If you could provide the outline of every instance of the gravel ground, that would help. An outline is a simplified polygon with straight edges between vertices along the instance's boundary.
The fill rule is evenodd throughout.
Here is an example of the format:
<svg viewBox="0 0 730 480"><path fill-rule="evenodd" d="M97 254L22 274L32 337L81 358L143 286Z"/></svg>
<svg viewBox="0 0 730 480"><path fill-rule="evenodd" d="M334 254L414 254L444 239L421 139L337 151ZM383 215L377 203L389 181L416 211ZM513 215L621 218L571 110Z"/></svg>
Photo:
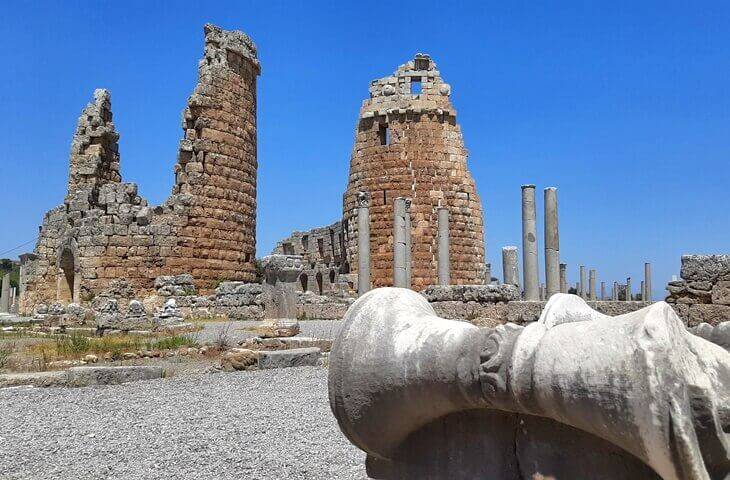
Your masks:
<svg viewBox="0 0 730 480"><path fill-rule="evenodd" d="M207 343L214 343L222 331L227 331L227 335L233 344L234 344L244 339L256 336L254 333L245 331L245 328L260 325L261 321L232 321L228 322L202 322L203 330L196 333L198 341L202 344ZM300 322L300 333L298 336L319 338L326 339L333 339L338 334L343 322L340 320L305 320Z"/></svg>
<svg viewBox="0 0 730 480"><path fill-rule="evenodd" d="M330 411L327 396L327 370L319 367L184 376L122 385L73 389L0 389L0 479L307 479L365 479L364 454L351 445L340 432Z"/></svg>

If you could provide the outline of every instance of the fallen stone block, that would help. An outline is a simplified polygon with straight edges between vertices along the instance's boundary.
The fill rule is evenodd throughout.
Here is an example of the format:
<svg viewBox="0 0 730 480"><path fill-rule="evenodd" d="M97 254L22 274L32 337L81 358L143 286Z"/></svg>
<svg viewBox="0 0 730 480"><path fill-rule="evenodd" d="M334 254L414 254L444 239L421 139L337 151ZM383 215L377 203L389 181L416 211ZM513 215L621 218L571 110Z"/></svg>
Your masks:
<svg viewBox="0 0 730 480"><path fill-rule="evenodd" d="M120 366L118 367L75 367L68 370L67 386L74 387L81 387L95 385L112 385L138 381L162 378L164 375L164 368L157 366Z"/></svg>
<svg viewBox="0 0 730 480"><path fill-rule="evenodd" d="M247 349L240 349L236 348L226 352L221 357L221 368L225 371L235 371L248 370L256 367L258 360L258 352Z"/></svg>
<svg viewBox="0 0 730 480"><path fill-rule="evenodd" d="M306 366L318 366L321 352L320 348L313 347L307 348L272 351L259 351L259 369L265 369L284 368Z"/></svg>
<svg viewBox="0 0 730 480"><path fill-rule="evenodd" d="M21 386L48 387L52 387L65 386L67 379L66 371L50 371L48 372L18 373L19 374L6 374L0 375L0 388L16 387Z"/></svg>

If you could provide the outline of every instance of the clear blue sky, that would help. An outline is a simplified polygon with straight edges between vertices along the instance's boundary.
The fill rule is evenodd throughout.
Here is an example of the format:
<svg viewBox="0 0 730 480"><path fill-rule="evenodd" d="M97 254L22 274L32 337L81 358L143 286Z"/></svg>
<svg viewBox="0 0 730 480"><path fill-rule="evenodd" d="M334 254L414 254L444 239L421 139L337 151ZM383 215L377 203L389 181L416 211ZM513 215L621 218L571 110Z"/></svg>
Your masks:
<svg viewBox="0 0 730 480"><path fill-rule="evenodd" d="M292 231L327 224L339 218L359 105L368 93L368 81L388 74L419 51L431 54L451 89L470 155L469 164L484 204L488 257L501 277L501 246L520 243L520 184L534 182L541 189L552 185L559 188L561 256L574 283L579 263L598 269L599 281L623 280L629 274L638 288L645 260L654 263L655 296L662 296L667 279L678 272L681 253L728 253L730 238L730 3L657 1L569 2L420 2L411 2L80 2L15 2L4 5L0 87L0 254L35 237L44 212L64 201L70 141L79 112L99 86L110 89L120 142L123 179L135 183L153 205L169 195L180 135L180 114L196 80L196 66L203 49L202 25L206 22L247 32L258 45L263 71L259 81L259 126L258 255L268 254L277 240Z"/></svg>

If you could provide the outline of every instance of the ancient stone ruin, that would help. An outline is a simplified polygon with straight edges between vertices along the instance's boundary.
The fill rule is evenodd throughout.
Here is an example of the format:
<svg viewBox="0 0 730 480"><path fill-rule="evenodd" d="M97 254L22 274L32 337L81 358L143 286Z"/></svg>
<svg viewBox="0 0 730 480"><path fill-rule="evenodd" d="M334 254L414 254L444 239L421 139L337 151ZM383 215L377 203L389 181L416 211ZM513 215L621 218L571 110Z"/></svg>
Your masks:
<svg viewBox="0 0 730 480"><path fill-rule="evenodd" d="M483 284L484 264L484 249L482 207L474 182L467 167L467 153L456 117L456 111L450 101L451 86L443 81L435 63L428 55L418 54L414 59L399 67L393 75L370 82L370 99L365 100L360 110L350 165L348 186L343 198L343 219L331 226L303 233L297 232L277 245L275 253L288 254L307 254L314 262L305 273L301 283L311 290L311 275L326 275L315 287L321 294L327 290L327 273L337 281L339 274L359 274L358 217L359 198L367 194L370 217L369 254L371 287L393 286L394 205L398 198L404 198L409 208L408 248L409 286L418 291L438 282L438 211L440 207L448 209L450 250L450 282L454 284ZM324 255L315 255L321 249Z"/></svg>
<svg viewBox="0 0 730 480"><path fill-rule="evenodd" d="M82 112L72 141L68 190L64 203L46 214L33 255L24 265L25 280L21 303L22 313L30 313L37 304L87 302L110 288L112 282L124 279L134 298L154 293L156 277L167 275L192 274L198 288L208 293L222 280L254 281L255 275L256 178L257 171L256 84L260 69L256 47L249 37L240 32L229 32L212 25L205 25L205 53L199 64L199 80L183 112L184 137L180 142L173 192L162 205L153 207L139 196L136 184L121 182L118 135L113 121L110 92L95 90L93 101Z"/></svg>
<svg viewBox="0 0 730 480"><path fill-rule="evenodd" d="M474 479L511 480L520 479L725 480L730 470L730 352L690 333L667 303L659 302L633 313L610 318L593 310L577 295L553 294L538 321L524 327L508 323L489 330L437 317L431 305L421 296L406 289L385 288L366 293L351 307L330 354L329 391L331 408L348 440L367 453L367 469L370 479Z"/></svg>

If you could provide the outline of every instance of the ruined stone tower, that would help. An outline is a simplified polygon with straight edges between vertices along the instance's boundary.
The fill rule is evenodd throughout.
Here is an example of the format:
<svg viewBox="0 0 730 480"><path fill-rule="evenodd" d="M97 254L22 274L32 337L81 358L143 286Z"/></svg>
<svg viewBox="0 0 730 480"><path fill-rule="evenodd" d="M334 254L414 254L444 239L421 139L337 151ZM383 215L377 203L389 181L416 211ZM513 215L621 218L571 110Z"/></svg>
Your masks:
<svg viewBox="0 0 730 480"><path fill-rule="evenodd" d="M257 153L256 114L256 83L260 70L256 48L250 38L241 32L224 30L212 25L205 25L205 55L199 63L199 80L183 114L184 137L181 141L172 195L161 206L151 207L137 193L137 185L122 182L119 165L118 135L113 124L110 93L105 90L95 90L93 101L82 112L72 141L68 190L64 203L46 213L32 258L27 264L21 310L28 313L36 304L57 301L83 303L103 294L124 298L142 297L153 292L155 278L162 275L192 274L199 289L209 291L221 280L254 281Z"/></svg>
<svg viewBox="0 0 730 480"><path fill-rule="evenodd" d="M481 284L484 265L484 248L482 208L475 184L467 168L467 154L456 118L456 112L449 99L451 87L443 81L435 64L428 55L417 54L412 61L400 66L394 74L371 82L369 99L364 101L360 112L351 159L348 185L343 200L343 214L347 239L347 255L349 267L354 273L357 267L357 192L363 191L371 193L371 254L373 287L392 286L393 238L393 204L397 197L411 198L412 238L412 287L417 290L437 283L437 207L445 206L449 208L451 248L451 283L456 284Z"/></svg>
<svg viewBox="0 0 730 480"><path fill-rule="evenodd" d="M179 231L187 269L197 279L232 279L253 281L255 277L254 259L255 255L257 157L256 84L260 69L256 47L248 36L239 31L227 32L209 24L205 26L205 56L199 63L199 81L183 115L184 138L180 143L178 162L175 168L176 182L173 193L192 196L186 225Z"/></svg>

